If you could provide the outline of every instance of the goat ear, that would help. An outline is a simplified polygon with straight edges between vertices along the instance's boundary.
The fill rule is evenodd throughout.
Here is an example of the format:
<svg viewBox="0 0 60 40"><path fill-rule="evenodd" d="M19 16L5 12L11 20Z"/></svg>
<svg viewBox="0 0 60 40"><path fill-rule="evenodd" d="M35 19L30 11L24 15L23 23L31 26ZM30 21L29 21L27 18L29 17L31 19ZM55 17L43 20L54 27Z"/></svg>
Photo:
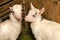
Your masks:
<svg viewBox="0 0 60 40"><path fill-rule="evenodd" d="M12 7L9 7L11 11L13 10Z"/></svg>
<svg viewBox="0 0 60 40"><path fill-rule="evenodd" d="M34 7L32 3L31 4L31 9L34 9Z"/></svg>
<svg viewBox="0 0 60 40"><path fill-rule="evenodd" d="M44 6L40 11L39 14L43 14L45 10Z"/></svg>

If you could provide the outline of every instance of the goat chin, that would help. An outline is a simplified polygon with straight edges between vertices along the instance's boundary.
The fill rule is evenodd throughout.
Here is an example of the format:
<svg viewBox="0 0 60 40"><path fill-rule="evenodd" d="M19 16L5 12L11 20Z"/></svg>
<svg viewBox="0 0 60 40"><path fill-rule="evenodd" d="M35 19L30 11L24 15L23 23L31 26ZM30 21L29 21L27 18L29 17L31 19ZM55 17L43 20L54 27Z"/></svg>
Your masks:
<svg viewBox="0 0 60 40"><path fill-rule="evenodd" d="M37 21L37 18L36 21L35 20L32 24L31 22L31 28L34 35L36 39L37 40L60 40L60 24L55 22L44 19L41 21Z"/></svg>
<svg viewBox="0 0 60 40"><path fill-rule="evenodd" d="M19 34L20 34L21 30L21 20L19 23L11 13L10 15L10 19L5 21L2 23L0 23L0 40L16 40L17 39Z"/></svg>

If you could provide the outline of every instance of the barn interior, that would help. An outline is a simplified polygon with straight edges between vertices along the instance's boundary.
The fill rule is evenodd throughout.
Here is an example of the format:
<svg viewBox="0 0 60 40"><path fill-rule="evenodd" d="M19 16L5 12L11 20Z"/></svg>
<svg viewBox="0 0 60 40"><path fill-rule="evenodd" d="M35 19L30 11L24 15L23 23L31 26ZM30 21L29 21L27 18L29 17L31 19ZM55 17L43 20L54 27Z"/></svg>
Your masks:
<svg viewBox="0 0 60 40"><path fill-rule="evenodd" d="M28 13L30 9L30 2L31 4L31 1L34 6L35 7L39 9L41 9L44 5L45 9L45 11L42 15L44 19L45 18L49 20L54 21L58 23L60 23L60 0L0 0L0 23L4 22L5 20L9 19L9 13L11 12L9 8L10 7L16 4L18 4L22 3L23 7L22 5L23 9L22 13L23 11L22 18L23 16L22 25L22 29L21 33L18 38L17 40L35 40L34 35L33 35L30 27L30 23L25 22L24 19L24 18Z"/></svg>

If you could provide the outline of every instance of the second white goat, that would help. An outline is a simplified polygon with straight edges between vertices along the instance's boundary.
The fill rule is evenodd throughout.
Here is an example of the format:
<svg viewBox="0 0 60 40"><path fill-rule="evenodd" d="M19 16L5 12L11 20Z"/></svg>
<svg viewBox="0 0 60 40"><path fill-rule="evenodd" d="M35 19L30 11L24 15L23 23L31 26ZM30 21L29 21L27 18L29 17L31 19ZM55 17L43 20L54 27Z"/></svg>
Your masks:
<svg viewBox="0 0 60 40"><path fill-rule="evenodd" d="M21 5L16 4L12 7L10 7L11 11L15 12L14 13L10 13L9 17L11 18L1 23L0 24L0 40L16 40L18 37L21 31L21 27L22 15L22 10L21 12L22 8L22 5L20 4Z"/></svg>
<svg viewBox="0 0 60 40"><path fill-rule="evenodd" d="M31 10L30 10L28 15L25 17L25 21L30 22L31 22L31 28L34 35L36 39L37 40L60 40L60 24L52 21L47 20L43 18L42 18L41 14L43 14L45 10L44 6L41 10L40 10L34 7L32 3L31 4Z"/></svg>

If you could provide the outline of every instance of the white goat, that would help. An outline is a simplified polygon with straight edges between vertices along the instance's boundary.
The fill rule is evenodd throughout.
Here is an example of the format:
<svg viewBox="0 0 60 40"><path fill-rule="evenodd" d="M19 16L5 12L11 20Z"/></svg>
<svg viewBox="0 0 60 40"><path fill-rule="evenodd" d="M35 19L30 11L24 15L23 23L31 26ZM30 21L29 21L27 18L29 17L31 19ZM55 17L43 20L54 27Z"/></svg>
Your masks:
<svg viewBox="0 0 60 40"><path fill-rule="evenodd" d="M30 10L28 15L25 17L25 21L30 22L31 22L31 28L34 35L36 39L37 40L60 40L60 24L55 22L44 19L42 19L41 13L42 15L45 10L44 7L40 10L34 7L32 3L31 4L31 10Z"/></svg>
<svg viewBox="0 0 60 40"><path fill-rule="evenodd" d="M21 18L22 14L22 10L21 12L22 8L22 5L20 4L21 5L16 4L12 7L9 8L15 13L10 13L9 17L10 15L10 19L5 21L2 23L0 23L0 40L16 40L17 39L19 34L20 34L21 30L21 24L22 16Z"/></svg>

